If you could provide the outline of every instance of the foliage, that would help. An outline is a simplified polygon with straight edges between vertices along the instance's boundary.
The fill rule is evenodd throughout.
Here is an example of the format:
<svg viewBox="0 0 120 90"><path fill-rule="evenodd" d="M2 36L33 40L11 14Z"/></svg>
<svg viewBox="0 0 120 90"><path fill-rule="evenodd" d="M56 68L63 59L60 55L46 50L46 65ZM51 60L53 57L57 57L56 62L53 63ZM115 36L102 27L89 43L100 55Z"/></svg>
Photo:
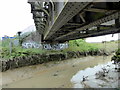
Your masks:
<svg viewBox="0 0 120 90"><path fill-rule="evenodd" d="M80 39L76 40L73 40L69 41L69 48L65 49L66 50L62 50L66 52L67 51L82 51L80 52L89 51L95 51L99 49L99 47L94 43L95 44L91 43L88 43L84 41L86 40Z"/></svg>
<svg viewBox="0 0 120 90"><path fill-rule="evenodd" d="M4 47L8 47L9 45L10 39L6 39L2 41L2 46Z"/></svg>
<svg viewBox="0 0 120 90"><path fill-rule="evenodd" d="M114 41L110 42L102 43L88 43L83 39L73 40L69 41L69 47L63 50L45 50L38 48L40 49L36 48L38 49L32 48L26 49L19 46L15 47L17 46L13 46L12 49L12 53L10 54L9 44L10 40L8 40L10 39L6 40L3 42L2 43L1 51L1 55L0 57L5 58L11 58L23 56L34 54L38 54L45 53L43 54L49 53L47 54L52 53L64 53L70 51L77 51L84 52L91 51L95 51L100 50L98 49L104 50L109 52L114 51L117 49L117 45L118 45L116 41L112 42Z"/></svg>
<svg viewBox="0 0 120 90"><path fill-rule="evenodd" d="M36 48L31 48L27 49L23 48L20 46L15 46L12 44L12 51L10 54L10 45L9 45L11 40L11 42L13 42L13 41L18 39L18 37L17 35L15 39L11 39L7 38L9 39L4 39L4 40L0 42L1 46L0 44L0 50L1 48L0 53L0 58L4 58L7 59L17 57L29 55L34 54L40 54L44 52L45 50L40 49Z"/></svg>
<svg viewBox="0 0 120 90"><path fill-rule="evenodd" d="M114 56L113 55L112 59L115 63L119 63L120 61L120 47L116 52Z"/></svg>
<svg viewBox="0 0 120 90"><path fill-rule="evenodd" d="M0 51L2 48L2 41L0 39Z"/></svg>
<svg viewBox="0 0 120 90"><path fill-rule="evenodd" d="M25 56L33 54L39 54L45 52L43 50L39 49L32 48L26 49L25 49L21 47L14 47L13 46L12 51L11 55L10 52L9 48L6 47L2 47L2 50L0 58L1 57L6 59L11 58L11 59L15 57Z"/></svg>

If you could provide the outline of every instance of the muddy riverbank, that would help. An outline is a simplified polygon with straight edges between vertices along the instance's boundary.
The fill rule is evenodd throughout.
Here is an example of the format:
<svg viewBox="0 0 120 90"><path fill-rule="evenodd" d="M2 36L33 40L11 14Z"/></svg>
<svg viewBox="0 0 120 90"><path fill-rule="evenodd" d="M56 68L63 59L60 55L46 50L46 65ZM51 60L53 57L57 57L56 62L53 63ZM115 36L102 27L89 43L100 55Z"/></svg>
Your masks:
<svg viewBox="0 0 120 90"><path fill-rule="evenodd" d="M88 55L93 56L100 56L104 55L107 56L111 54L112 53L108 53L101 50L97 50L99 51L95 51L81 52L77 51L77 52L72 51L70 52L71 51L64 53L60 53L54 54L56 53L51 54L53 53L49 54L35 54L26 56L16 57L12 59L4 60L0 59L0 71L4 72L8 70L17 68L27 66L40 64L45 63L52 61L60 61L73 58L79 58L85 56L90 56Z"/></svg>
<svg viewBox="0 0 120 90"><path fill-rule="evenodd" d="M8 88L72 88L74 86L70 81L71 79L78 71L83 70L89 67L93 67L100 64L103 64L110 61L112 56L112 55L110 56L89 56L80 58L70 59L62 61L53 61L48 63L37 65L27 66L6 71L7 72L2 72L1 83L2 81L2 86Z"/></svg>

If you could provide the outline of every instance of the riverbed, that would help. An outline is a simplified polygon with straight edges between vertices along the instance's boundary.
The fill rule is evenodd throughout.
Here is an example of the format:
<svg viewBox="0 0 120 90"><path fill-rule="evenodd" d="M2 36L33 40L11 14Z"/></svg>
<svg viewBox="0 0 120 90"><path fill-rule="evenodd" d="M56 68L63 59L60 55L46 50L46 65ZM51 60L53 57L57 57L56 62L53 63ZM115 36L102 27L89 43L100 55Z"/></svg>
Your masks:
<svg viewBox="0 0 120 90"><path fill-rule="evenodd" d="M90 68L98 65L103 64L110 61L112 56L112 55L110 56L90 56L78 58L75 58L62 61L55 61L38 65L35 65L23 67L11 70L5 71L7 72L2 72L2 76L0 77L3 89L4 88L73 88L74 86L70 81L71 79L78 71L83 70L89 67L91 67Z"/></svg>

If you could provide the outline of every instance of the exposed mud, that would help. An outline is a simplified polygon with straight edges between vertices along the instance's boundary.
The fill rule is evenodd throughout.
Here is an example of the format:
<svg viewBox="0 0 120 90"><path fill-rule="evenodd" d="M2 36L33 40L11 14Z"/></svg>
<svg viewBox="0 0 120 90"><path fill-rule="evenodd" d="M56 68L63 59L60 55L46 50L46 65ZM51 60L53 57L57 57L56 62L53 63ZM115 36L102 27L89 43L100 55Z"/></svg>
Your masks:
<svg viewBox="0 0 120 90"><path fill-rule="evenodd" d="M5 71L7 72L2 72L2 77L0 78L2 83L2 86L8 88L72 88L73 86L71 82L70 81L71 79L78 71L83 70L89 67L93 67L97 65L106 63L106 62L110 61L112 56L88 56L86 57L73 59L69 59L64 61L53 61L48 63L37 65L23 67L11 70Z"/></svg>

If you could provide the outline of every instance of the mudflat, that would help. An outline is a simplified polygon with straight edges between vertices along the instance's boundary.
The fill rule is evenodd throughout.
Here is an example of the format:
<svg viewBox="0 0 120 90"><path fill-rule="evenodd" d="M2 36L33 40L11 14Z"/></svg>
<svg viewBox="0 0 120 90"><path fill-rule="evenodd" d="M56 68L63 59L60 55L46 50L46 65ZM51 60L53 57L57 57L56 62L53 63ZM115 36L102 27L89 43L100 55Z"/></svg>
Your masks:
<svg viewBox="0 0 120 90"><path fill-rule="evenodd" d="M3 75L0 78L1 84L3 88L72 88L73 86L73 85L70 80L78 71L83 70L89 67L93 67L100 64L103 64L110 61L112 56L112 55L110 56L90 56L78 58L70 59L62 61L55 61L43 64L37 65L28 66L15 69L0 73Z"/></svg>

